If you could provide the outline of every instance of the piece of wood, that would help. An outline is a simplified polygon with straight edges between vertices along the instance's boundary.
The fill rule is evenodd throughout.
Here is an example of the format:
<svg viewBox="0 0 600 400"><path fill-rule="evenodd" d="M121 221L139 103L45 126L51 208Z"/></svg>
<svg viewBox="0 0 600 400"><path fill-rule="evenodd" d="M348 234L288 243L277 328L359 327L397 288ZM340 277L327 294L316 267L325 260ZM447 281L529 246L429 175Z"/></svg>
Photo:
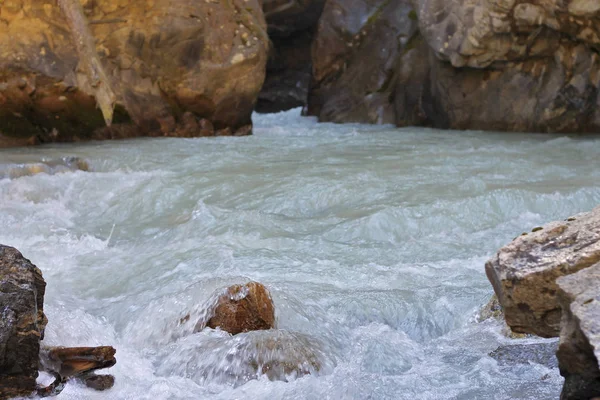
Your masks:
<svg viewBox="0 0 600 400"><path fill-rule="evenodd" d="M110 80L102 64L96 49L95 39L90 29L82 7L79 0L58 0L58 4L66 18L79 58L79 66L87 76L95 98L98 105L101 110L107 126L110 126L112 122L115 102L117 97L114 91Z"/></svg>
<svg viewBox="0 0 600 400"><path fill-rule="evenodd" d="M69 348L58 347L42 349L41 356L42 365L46 369L57 373L64 378L76 377L91 373L93 371L100 369L109 368L116 364L115 355L116 351L113 347L107 346L101 347L91 347Z"/></svg>

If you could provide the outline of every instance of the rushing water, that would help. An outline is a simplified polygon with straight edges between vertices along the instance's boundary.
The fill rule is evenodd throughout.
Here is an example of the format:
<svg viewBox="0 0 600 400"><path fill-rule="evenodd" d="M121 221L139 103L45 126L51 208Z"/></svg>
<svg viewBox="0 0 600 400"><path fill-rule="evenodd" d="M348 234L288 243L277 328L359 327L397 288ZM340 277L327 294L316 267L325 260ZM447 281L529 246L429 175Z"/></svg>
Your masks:
<svg viewBox="0 0 600 400"><path fill-rule="evenodd" d="M525 134L504 134L322 124L297 116L298 111L255 117L255 136L244 138L150 139L0 150L0 165L27 163L76 155L88 161L89 171L0 178L0 243L15 246L41 268L47 281L46 308L50 322L45 342L50 345L115 345L118 362L110 371L117 379L114 389L100 394L73 383L59 396L63 399L557 399L562 382L557 370L534 364L503 366L487 355L502 344L524 342L503 337L501 324L493 319L477 324L475 316L493 293L484 273L484 261L519 233L554 219L562 219L600 204L600 148L597 139ZM194 335L176 324L186 313L199 318L208 299L217 288L250 280L261 281L273 292L279 331L249 334L232 337L209 329ZM315 357L321 367L311 375L276 382L245 371L240 359L261 352L261 342L279 341L278 351L293 357Z"/></svg>

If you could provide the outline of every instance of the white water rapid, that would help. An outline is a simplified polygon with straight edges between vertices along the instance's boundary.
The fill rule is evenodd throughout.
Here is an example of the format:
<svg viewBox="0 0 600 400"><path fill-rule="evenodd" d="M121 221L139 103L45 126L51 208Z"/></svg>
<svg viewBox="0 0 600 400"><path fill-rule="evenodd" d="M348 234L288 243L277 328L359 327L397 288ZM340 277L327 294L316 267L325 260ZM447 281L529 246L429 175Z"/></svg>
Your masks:
<svg viewBox="0 0 600 400"><path fill-rule="evenodd" d="M45 342L49 345L114 345L117 349L117 365L108 371L117 378L114 389L101 393L70 383L58 400L101 399L270 399L557 399L563 382L557 370L537 364L502 365L487 355L501 345L544 341L506 338L498 321L476 322L475 315L493 294L484 272L484 262L514 237L548 221L565 218L600 204L599 139L545 135L457 132L378 126L319 124L296 111L255 117L255 136L240 138L150 139L58 145L0 150L0 164L5 171L17 165L77 156L87 161L90 171L48 171L28 177L21 173L0 177L0 243L16 247L42 270L48 285L45 303L49 322ZM210 329L194 334L176 324L187 313L198 319L213 290L251 280L263 282L273 294L279 331L244 334L234 337ZM275 382L246 370L243 357L260 357L268 351L313 359L321 366L310 375ZM263 342L279 343L264 349Z"/></svg>

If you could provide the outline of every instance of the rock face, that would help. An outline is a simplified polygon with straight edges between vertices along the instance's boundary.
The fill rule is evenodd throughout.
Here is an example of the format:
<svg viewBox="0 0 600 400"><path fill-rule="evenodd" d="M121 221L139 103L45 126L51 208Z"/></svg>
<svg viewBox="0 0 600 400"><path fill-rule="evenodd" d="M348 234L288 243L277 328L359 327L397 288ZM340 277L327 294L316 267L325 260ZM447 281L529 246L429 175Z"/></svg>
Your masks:
<svg viewBox="0 0 600 400"><path fill-rule="evenodd" d="M251 113L264 79L268 42L264 17L258 0L177 1L157 0L106 0L82 1L84 19L67 19L69 0L60 0L58 4L33 0L18 0L3 3L0 13L0 147L39 143L127 137L139 135L196 136L210 134L205 119L217 130L229 129L232 134L251 123ZM102 88L110 89L106 102L110 105L114 99L113 126L106 128L107 106L95 107ZM85 20L92 35L85 40L73 40L74 27L85 26Z"/></svg>
<svg viewBox="0 0 600 400"><path fill-rule="evenodd" d="M219 328L233 335L244 332L252 331L273 329L275 325L274 305L269 292L264 285L256 282L251 282L244 285L234 285L226 289L224 293L218 297L212 317L208 321L207 326L214 329ZM201 330L205 326L197 326L195 330Z"/></svg>
<svg viewBox="0 0 600 400"><path fill-rule="evenodd" d="M267 74L265 82L260 94L256 108L258 112L275 112L306 105L311 75L311 44L326 0L263 0L263 8L268 26L268 33L273 45L267 66Z"/></svg>
<svg viewBox="0 0 600 400"><path fill-rule="evenodd" d="M321 121L382 123L395 122L397 126L418 125L449 129L466 129L555 132L596 132L600 130L599 94L600 86L600 66L596 50L600 44L600 9L594 0L547 1L499 0L442 0L384 1L368 0L339 1L331 0L326 5L313 46L313 85L309 95L308 114L318 116Z"/></svg>
<svg viewBox="0 0 600 400"><path fill-rule="evenodd" d="M38 372L40 341L43 336L47 320L43 312L43 301L45 290L45 284L40 270L14 248L0 245L0 308L2 315L0 322L0 399L5 399L28 395L35 391Z"/></svg>
<svg viewBox="0 0 600 400"><path fill-rule="evenodd" d="M312 47L313 67L313 81L308 101L307 114L318 116L320 121L342 122L395 123L394 96L400 68L400 59L404 52L411 47L418 27L414 12L409 0L331 0L326 3Z"/></svg>
<svg viewBox="0 0 600 400"><path fill-rule="evenodd" d="M600 42L599 32L600 9L594 0L548 1L498 0L456 1L434 0L416 0L416 8L421 32L438 62L431 62L430 93L437 115L430 116L434 126L457 129L485 129L515 131L569 132L587 132L598 131L600 120L597 108L600 83L596 49Z"/></svg>
<svg viewBox="0 0 600 400"><path fill-rule="evenodd" d="M600 206L591 212L578 215L566 221L551 223L530 233L519 237L499 251L486 265L486 273L503 307L506 321L513 331L521 333L531 333L544 337L559 337L561 318L561 307L558 296L557 278L577 272L600 261Z"/></svg>
<svg viewBox="0 0 600 400"><path fill-rule="evenodd" d="M561 373L565 379L561 400L589 399L600 396L600 335L600 262L593 266L568 276L562 277L557 280L559 289L558 294L563 310L558 356Z"/></svg>

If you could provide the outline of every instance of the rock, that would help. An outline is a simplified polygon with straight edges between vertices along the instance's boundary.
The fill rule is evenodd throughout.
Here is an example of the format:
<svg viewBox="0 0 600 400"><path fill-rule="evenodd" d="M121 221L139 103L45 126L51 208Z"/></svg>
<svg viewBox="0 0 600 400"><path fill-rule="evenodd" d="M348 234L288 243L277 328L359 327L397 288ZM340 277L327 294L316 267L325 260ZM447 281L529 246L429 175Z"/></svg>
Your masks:
<svg viewBox="0 0 600 400"><path fill-rule="evenodd" d="M90 374L90 375L83 377L83 381L86 386L97 391L102 391L107 390L113 387L115 382L115 378L111 375L100 375Z"/></svg>
<svg viewBox="0 0 600 400"><path fill-rule="evenodd" d="M37 163L0 165L0 179L10 178L11 179L43 173L51 175L72 171L89 171L90 169L89 163L85 160L78 157L62 157L64 158L53 160L47 160Z"/></svg>
<svg viewBox="0 0 600 400"><path fill-rule="evenodd" d="M500 346L500 347L488 355L494 359L497 360L499 365L503 366L508 365L525 364L534 363L543 365L549 368L558 368L558 361L555 354L559 344L556 341L551 343L520 344Z"/></svg>
<svg viewBox="0 0 600 400"><path fill-rule="evenodd" d="M416 0L415 5L421 34L431 50L430 75L427 94L432 104L428 117L432 125L441 128L516 131L565 132L596 132L600 126L600 116L596 107L600 82L596 77L600 70L594 50L600 42L599 31L600 13L592 7L580 12L583 8L567 6L560 0L536 2L489 0L459 0L450 2L443 0Z"/></svg>
<svg viewBox="0 0 600 400"><path fill-rule="evenodd" d="M568 275L589 267L600 260L600 206L591 212L578 215L566 221L549 223L541 230L520 236L499 251L486 265L486 273L502 305L506 321L512 330L519 333L530 333L545 337L557 337L560 332L561 308L557 294L558 290L556 279L562 276Z"/></svg>
<svg viewBox="0 0 600 400"><path fill-rule="evenodd" d="M15 249L11 247L0 245L0 308L2 315L0 322L0 399L6 399L15 397L26 396L35 391L38 372L40 341L43 337L47 320L43 311L43 302L46 285L40 270Z"/></svg>
<svg viewBox="0 0 600 400"><path fill-rule="evenodd" d="M3 5L0 26L0 147L42 143L144 136L177 136L184 132L190 134L188 112L199 119L206 118L218 129L229 128L234 131L251 123L251 113L264 80L269 42L264 17L258 0L181 1L174 3L168 0L137 0L133 2L102 0L84 2L82 14L90 33L78 40L86 25L67 12L64 4L79 4L69 0L61 0L62 8L34 0L22 0ZM109 95L99 111L97 105L102 87L110 87L114 96ZM102 79L96 82L89 70L105 71ZM111 102L114 97L114 110L104 104ZM118 128L104 126L111 120ZM79 46L83 40L88 46Z"/></svg>
<svg viewBox="0 0 600 400"><path fill-rule="evenodd" d="M395 123L394 97L402 55L414 45L413 41L418 32L418 26L410 0L331 0L326 3L313 44L313 81L308 99L307 114L318 116L320 121L339 122L387 123Z"/></svg>
<svg viewBox="0 0 600 400"><path fill-rule="evenodd" d="M487 0L415 0L411 2L399 0L330 0L325 7L313 45L313 82L309 94L307 114L318 116L321 121L345 122L394 123L398 126L418 125L446 129L462 129L551 132L598 132L600 128L600 65L596 60L600 37L600 11L588 1L564 3L558 0L538 2Z"/></svg>
<svg viewBox="0 0 600 400"><path fill-rule="evenodd" d="M306 105L306 103L311 76L311 44L326 0L263 0L263 8L267 22L269 35L273 45L267 65L267 76L263 87L260 93L256 108L257 112L276 112Z"/></svg>
<svg viewBox="0 0 600 400"><path fill-rule="evenodd" d="M266 330L275 328L275 318L273 301L269 292L265 286L256 282L251 282L244 285L234 285L229 287L217 296L213 311L210 318L207 322L200 321L194 330L199 331L203 329L207 326L214 329L220 328L222 330L234 335L244 332L259 330Z"/></svg>
<svg viewBox="0 0 600 400"><path fill-rule="evenodd" d="M561 400L571 400L588 399L600 396L600 262L590 267L570 275L557 279L558 293L563 312L562 316L559 348L557 353L561 373L565 379Z"/></svg>
<svg viewBox="0 0 600 400"><path fill-rule="evenodd" d="M189 344L187 346L180 342L176 348L189 354L187 362L182 364L181 358L176 356L177 352L168 351L158 368L158 374L181 375L198 382L206 382L236 386L242 385L251 380L265 378L274 381L289 381L308 375L318 376L332 371L336 363L334 352L318 339L300 333L277 329L246 332L233 336L225 336L225 332L209 332L191 340L183 340Z"/></svg>

